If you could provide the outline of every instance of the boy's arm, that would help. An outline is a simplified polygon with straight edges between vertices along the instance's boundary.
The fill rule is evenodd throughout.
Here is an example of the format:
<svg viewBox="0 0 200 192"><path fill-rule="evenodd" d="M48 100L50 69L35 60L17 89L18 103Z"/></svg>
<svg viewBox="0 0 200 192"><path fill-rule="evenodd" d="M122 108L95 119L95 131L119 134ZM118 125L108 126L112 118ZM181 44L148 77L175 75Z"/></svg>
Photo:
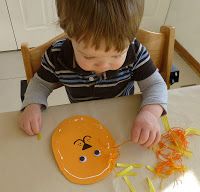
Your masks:
<svg viewBox="0 0 200 192"><path fill-rule="evenodd" d="M160 112L159 106L161 106L163 110L161 112L162 116L163 115L167 113L167 105L168 97L167 88L165 83L162 77L158 71L157 69L154 73L145 79L137 82L140 89L141 90L143 99L141 107L142 109L140 110L148 110L155 114L157 117L157 113L159 116L159 110ZM154 107L153 108L150 106L154 105Z"/></svg>
<svg viewBox="0 0 200 192"><path fill-rule="evenodd" d="M153 63L148 52L146 48L136 40L134 43L136 56L136 60L133 67L133 80L137 81L140 89L142 93L143 98L140 111L134 121L132 129L132 138L133 142L140 144L146 147L152 146L159 142L161 134L160 133L160 126L158 120L162 114L165 114L167 110L167 101L168 97L166 84Z"/></svg>
<svg viewBox="0 0 200 192"><path fill-rule="evenodd" d="M58 83L54 83L48 82L39 77L37 73L36 73L32 79L31 79L29 83L25 94L25 98L22 105L22 110L27 106L30 104L40 104L45 108L48 106L47 101L47 99L51 92L55 89L59 87L59 85Z"/></svg>
<svg viewBox="0 0 200 192"><path fill-rule="evenodd" d="M160 126L158 122L158 120L162 114L165 114L167 110L167 90L166 85L160 74L159 75L158 70L156 70L153 74L143 80L138 81L138 84L142 92L142 95L143 99L141 109L136 118L134 121L132 129L132 141L141 145L145 147L150 147L158 143L160 139L161 136L160 131Z"/></svg>
<svg viewBox="0 0 200 192"><path fill-rule="evenodd" d="M47 107L47 99L51 92L55 89L59 87L60 87L59 81L55 73L55 68L56 68L55 64L57 63L57 58L58 52L52 51L53 47L53 45L52 44L45 52L41 59L41 65L39 69L32 79L30 81L27 88L22 106L22 110L27 106L30 104L41 104L42 107L45 108Z"/></svg>

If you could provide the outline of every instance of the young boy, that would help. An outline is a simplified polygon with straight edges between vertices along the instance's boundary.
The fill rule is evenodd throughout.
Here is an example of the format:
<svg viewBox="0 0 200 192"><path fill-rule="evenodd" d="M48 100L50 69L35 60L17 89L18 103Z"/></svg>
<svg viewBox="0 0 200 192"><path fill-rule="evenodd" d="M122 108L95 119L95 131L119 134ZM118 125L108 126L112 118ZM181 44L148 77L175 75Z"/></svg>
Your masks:
<svg viewBox="0 0 200 192"><path fill-rule="evenodd" d="M143 45L139 43L135 37L138 30L143 13L144 5L144 0L90 0L57 0L56 2L58 15L61 28L66 32L67 38L56 42L46 51L42 59L41 67L31 80L28 86L23 104L24 110L20 119L21 128L29 135L39 134L41 126L41 107L47 107L47 98L52 91L60 85L64 85L70 101L75 102L90 100L116 97L134 94L134 81L137 81L142 93L143 100L141 108L133 124L132 131L132 141L146 147L150 147L158 142L160 138L160 127L158 121L159 117L166 112L167 100L167 91L165 83L155 66L154 66L146 49Z"/></svg>

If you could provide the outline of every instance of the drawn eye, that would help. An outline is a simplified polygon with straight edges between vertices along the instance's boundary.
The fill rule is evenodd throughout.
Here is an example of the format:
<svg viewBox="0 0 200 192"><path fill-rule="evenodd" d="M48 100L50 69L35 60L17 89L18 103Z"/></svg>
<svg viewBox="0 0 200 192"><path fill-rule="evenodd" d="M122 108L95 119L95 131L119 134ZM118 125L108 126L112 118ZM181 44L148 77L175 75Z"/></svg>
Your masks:
<svg viewBox="0 0 200 192"><path fill-rule="evenodd" d="M82 146L84 144L82 142L78 142L77 144L78 146Z"/></svg>
<svg viewBox="0 0 200 192"><path fill-rule="evenodd" d="M74 142L74 145L78 147L82 147L84 143L82 142L84 141L78 140Z"/></svg>
<svg viewBox="0 0 200 192"><path fill-rule="evenodd" d="M87 161L87 157L85 156L80 156L79 160L80 160L81 163L83 163Z"/></svg>
<svg viewBox="0 0 200 192"><path fill-rule="evenodd" d="M100 156L101 155L101 151L99 150L95 150L94 153L95 156Z"/></svg>

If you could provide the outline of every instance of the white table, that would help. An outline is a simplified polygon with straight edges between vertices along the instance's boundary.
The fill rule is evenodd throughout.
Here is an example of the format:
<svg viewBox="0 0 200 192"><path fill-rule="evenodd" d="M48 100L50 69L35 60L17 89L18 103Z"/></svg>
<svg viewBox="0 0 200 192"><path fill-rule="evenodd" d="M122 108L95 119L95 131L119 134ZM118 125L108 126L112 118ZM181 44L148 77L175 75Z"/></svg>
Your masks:
<svg viewBox="0 0 200 192"><path fill-rule="evenodd" d="M65 178L60 172L54 159L51 148L51 136L54 129L63 119L75 114L84 114L92 116L102 122L109 129L118 144L130 138L130 132L131 126L139 108L141 97L140 95L103 100L78 103L51 107L43 113L43 121L42 138L39 142L36 136L30 137L23 133L18 127L17 120L20 112L0 113L0 191L3 192L64 192L103 192L126 192L130 191L122 178L116 178L114 172L104 180L95 184L89 185L76 185L69 182ZM200 128L200 86L184 88L169 91L169 112L168 116L171 126L179 126L184 128L191 127ZM162 191L166 192L177 191L186 192L190 191L195 192L200 191L200 137L196 136L192 136L190 140L191 141L190 148L194 153L192 158L183 162L190 168L181 179L182 183L181 182L173 188L173 176L164 182L164 187ZM120 152L120 157L117 162L140 163L153 166L156 161L154 153L139 146L130 143L121 147ZM147 175L152 178L152 174L144 168L136 170L139 176L130 178L137 191L141 192L149 191L145 179ZM156 188L158 188L159 180L155 179L153 182Z"/></svg>

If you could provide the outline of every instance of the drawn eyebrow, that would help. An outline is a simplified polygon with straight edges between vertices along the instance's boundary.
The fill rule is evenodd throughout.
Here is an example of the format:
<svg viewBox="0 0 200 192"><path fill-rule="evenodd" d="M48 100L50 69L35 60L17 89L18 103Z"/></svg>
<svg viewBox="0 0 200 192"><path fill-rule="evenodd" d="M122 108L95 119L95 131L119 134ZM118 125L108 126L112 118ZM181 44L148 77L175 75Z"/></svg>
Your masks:
<svg viewBox="0 0 200 192"><path fill-rule="evenodd" d="M86 135L86 136L85 135L83 139L77 139L74 143L75 145L77 141L81 141L81 142L85 143L85 141L86 137L92 138L91 137L91 136Z"/></svg>
<svg viewBox="0 0 200 192"><path fill-rule="evenodd" d="M82 141L84 144L84 140L78 139L74 142L74 144L78 141Z"/></svg>

